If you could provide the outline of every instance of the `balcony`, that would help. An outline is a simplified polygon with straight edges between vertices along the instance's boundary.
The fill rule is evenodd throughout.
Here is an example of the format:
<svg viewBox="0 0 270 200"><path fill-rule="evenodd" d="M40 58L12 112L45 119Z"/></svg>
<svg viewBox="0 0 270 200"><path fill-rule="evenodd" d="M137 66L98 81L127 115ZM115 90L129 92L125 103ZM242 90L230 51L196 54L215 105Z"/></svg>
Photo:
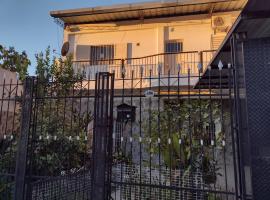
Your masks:
<svg viewBox="0 0 270 200"><path fill-rule="evenodd" d="M152 86L158 86L158 80L162 79L162 83L167 86L167 79L170 78L171 84L175 83L174 78L181 77L181 85L195 84L199 77L199 72L201 72L205 69L216 51L209 50L205 51L194 51L190 52L170 53L166 53L147 56L143 57L123 59L95 60L73 61L75 73L83 73L87 80L94 80L97 72L108 72L115 73L115 80L128 79L138 80L142 79L144 83L143 87L146 87L151 83ZM189 79L184 77L189 77L190 81Z"/></svg>

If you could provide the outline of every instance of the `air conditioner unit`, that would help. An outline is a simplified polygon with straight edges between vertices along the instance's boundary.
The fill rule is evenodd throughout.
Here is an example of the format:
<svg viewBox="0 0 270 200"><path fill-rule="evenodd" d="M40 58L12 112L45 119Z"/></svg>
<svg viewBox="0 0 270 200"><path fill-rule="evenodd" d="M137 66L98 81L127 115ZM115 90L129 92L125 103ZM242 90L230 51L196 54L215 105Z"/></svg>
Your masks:
<svg viewBox="0 0 270 200"><path fill-rule="evenodd" d="M220 33L224 32L223 33L228 31L232 24L231 16L229 15L220 15L216 16L212 16L212 28L214 29L215 33Z"/></svg>

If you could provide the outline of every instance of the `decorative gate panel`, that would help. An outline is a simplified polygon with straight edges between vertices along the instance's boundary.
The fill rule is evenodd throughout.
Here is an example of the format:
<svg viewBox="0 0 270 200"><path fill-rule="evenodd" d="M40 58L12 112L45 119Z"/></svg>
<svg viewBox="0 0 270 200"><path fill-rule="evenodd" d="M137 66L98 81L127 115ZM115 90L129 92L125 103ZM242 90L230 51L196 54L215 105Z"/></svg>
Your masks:
<svg viewBox="0 0 270 200"><path fill-rule="evenodd" d="M145 72L144 63L140 63L140 77L131 70L126 78L127 67L122 69L122 78L115 79L114 118L112 180L112 186L111 198L115 200L128 199L132 200L163 199L203 200L214 199L238 199L238 178L236 154L237 150L234 139L235 135L232 128L234 119L232 114L233 106L233 99L231 87L233 82L231 69L221 69L216 72L216 81L211 80L212 75L210 74L204 85L194 88L194 84L201 76L199 69L197 75L191 74L189 69L187 74L181 74L181 66L176 66L178 73L171 74L169 69L165 74L160 67L153 76L152 68Z"/></svg>
<svg viewBox="0 0 270 200"><path fill-rule="evenodd" d="M89 89L95 87L95 80L89 80L78 79L70 80L46 80L32 79L34 83L32 86L32 99L31 120L28 132L28 144L22 148L27 150L25 178L23 191L27 200L34 199L90 199L91 193L91 163L93 131L93 120L95 91Z"/></svg>
<svg viewBox="0 0 270 200"><path fill-rule="evenodd" d="M18 81L4 79L0 80L0 199L8 200L14 198L15 181L16 161L16 157L20 135L21 123L22 125L21 117L23 90L23 84Z"/></svg>

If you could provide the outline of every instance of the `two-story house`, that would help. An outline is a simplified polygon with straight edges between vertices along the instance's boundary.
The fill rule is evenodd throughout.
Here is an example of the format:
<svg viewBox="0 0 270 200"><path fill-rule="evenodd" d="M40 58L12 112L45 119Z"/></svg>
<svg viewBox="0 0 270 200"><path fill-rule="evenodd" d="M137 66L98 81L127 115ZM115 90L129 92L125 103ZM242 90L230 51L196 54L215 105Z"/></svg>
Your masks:
<svg viewBox="0 0 270 200"><path fill-rule="evenodd" d="M234 155L235 151L230 120L224 117L230 113L232 104L227 100L232 98L230 90L222 89L221 76L227 69L218 72L217 89L214 93L207 83L212 83L206 78L206 88L204 101L201 100L202 90L192 89L209 64L213 56L239 15L247 1L243 0L177 0L171 1L131 4L58 11L52 11L51 16L64 26L63 55L72 54L75 71L84 72L88 81L95 79L96 72L115 72L114 88L120 90L115 90L113 114L113 146L117 155L119 149L129 156L132 165L123 162L121 158L122 154L114 160L115 187L112 193L115 199L121 199L125 192L130 190L130 196L134 195L134 199L142 199L159 198L157 193L153 196L146 186L134 186L134 191L124 184L129 183L128 178L133 176L136 183L152 184L161 186L161 181L165 185L180 187L175 198L170 197L171 194L161 199L206 199L206 192L210 199L233 199L238 196L238 189L237 168ZM208 172L214 169L214 176L209 175L211 184L201 184L205 178L204 166L185 178L180 168L193 160L187 159L186 164L181 163L182 149L189 145L198 147L198 143L202 150L202 157L208 153L209 159L213 159L212 165L208 163ZM155 156L146 149L155 144L167 147L174 143L177 147L174 153L170 148L163 150L169 157L157 151ZM190 106L191 97L197 109L184 109L183 102ZM95 105L92 100L86 99L83 104L88 105L92 109ZM213 119L214 113L220 109L220 115ZM177 168L172 166L172 160L177 161ZM159 174L158 182L151 181ZM193 193L194 188L204 192ZM144 174L142 179L135 179L139 175ZM165 113L172 108L172 114ZM179 112L185 112L182 119ZM121 177L120 184L115 177ZM86 89L94 89L94 84ZM146 197L141 198L144 190ZM202 111L205 115L202 123ZM182 190L187 195L183 198ZM151 138L155 131L156 137ZM178 158L175 152L180 152ZM148 163L144 166L145 159ZM211 109L216 106L216 110ZM129 174L134 172L139 174Z"/></svg>

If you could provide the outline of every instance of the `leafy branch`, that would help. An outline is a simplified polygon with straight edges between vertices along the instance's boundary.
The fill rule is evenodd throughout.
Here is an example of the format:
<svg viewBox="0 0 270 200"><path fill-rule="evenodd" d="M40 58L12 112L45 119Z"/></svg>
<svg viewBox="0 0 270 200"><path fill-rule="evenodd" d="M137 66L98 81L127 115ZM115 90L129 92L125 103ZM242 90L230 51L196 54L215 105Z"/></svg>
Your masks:
<svg viewBox="0 0 270 200"><path fill-rule="evenodd" d="M0 67L7 70L18 73L19 77L20 80L24 80L28 74L27 69L28 71L28 68L31 63L25 51L24 51L21 53L17 52L14 47L11 47L7 48L0 45Z"/></svg>
<svg viewBox="0 0 270 200"><path fill-rule="evenodd" d="M222 130L218 133L216 133L215 127L223 125L227 117L227 113L221 113L221 109L220 104L216 101L209 102L208 100L192 100L190 101L184 100L180 102L173 102L165 103L164 109L160 112L156 111L151 111L151 127L148 122L144 124L144 131L148 139L145 143L151 139L151 141L160 141L160 143L156 142L152 142L151 145L145 145L148 152L155 155L161 154L165 166L174 169L182 169L187 171L199 169L205 175L204 178L205 182L215 182L218 169L217 167L217 159L213 157L213 148L218 147L222 147L222 141L225 137L224 131ZM215 147L211 144L211 140L215 142Z"/></svg>

